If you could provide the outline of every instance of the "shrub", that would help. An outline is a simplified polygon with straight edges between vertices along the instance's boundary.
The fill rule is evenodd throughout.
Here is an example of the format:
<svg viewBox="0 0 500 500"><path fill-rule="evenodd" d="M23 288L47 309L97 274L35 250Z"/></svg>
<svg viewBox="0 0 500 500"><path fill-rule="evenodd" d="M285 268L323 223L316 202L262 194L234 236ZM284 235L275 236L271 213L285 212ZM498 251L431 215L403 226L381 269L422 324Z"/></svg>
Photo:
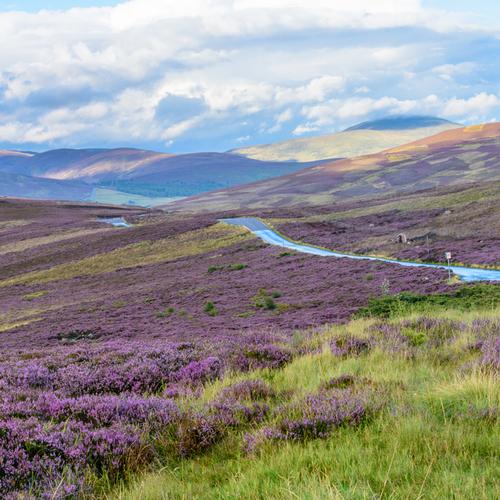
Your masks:
<svg viewBox="0 0 500 500"><path fill-rule="evenodd" d="M211 273L224 269L224 267L222 266L209 266L207 272L210 273Z"/></svg>
<svg viewBox="0 0 500 500"><path fill-rule="evenodd" d="M233 271L240 270L244 269L248 267L248 265L240 263L236 263L229 266L229 270Z"/></svg>
<svg viewBox="0 0 500 500"><path fill-rule="evenodd" d="M174 378L178 381L189 382L187 383L194 384L203 383L208 381L212 381L220 377L222 370L222 364L219 358L211 356L199 361L194 361L183 367L175 374Z"/></svg>
<svg viewBox="0 0 500 500"><path fill-rule="evenodd" d="M175 311L176 310L172 307L169 307L158 313L156 315L157 318L163 318L171 316Z"/></svg>
<svg viewBox="0 0 500 500"><path fill-rule="evenodd" d="M213 302L209 301L205 304L204 309L204 311L210 316L217 316L219 313L218 309L216 307Z"/></svg>
<svg viewBox="0 0 500 500"><path fill-rule="evenodd" d="M222 430L216 418L199 413L185 415L179 426L177 435L178 437L178 452L181 457L189 457L200 453L206 450L218 441L222 434Z"/></svg>
<svg viewBox="0 0 500 500"><path fill-rule="evenodd" d="M358 356L369 351L372 347L372 342L368 339L363 339L351 336L341 336L336 338L335 338L330 342L330 346L332 353L336 356L344 357L353 356Z"/></svg>
<svg viewBox="0 0 500 500"><path fill-rule="evenodd" d="M276 395L274 390L267 384L263 381L258 379L253 379L251 380L247 380L228 386L221 391L219 397L223 399L233 399L238 401L247 400L251 400L268 399L273 397Z"/></svg>
<svg viewBox="0 0 500 500"><path fill-rule="evenodd" d="M237 356L236 363L237 368L245 371L250 369L267 368L279 368L291 361L292 355L290 351L273 344L258 344L245 347L241 353Z"/></svg>

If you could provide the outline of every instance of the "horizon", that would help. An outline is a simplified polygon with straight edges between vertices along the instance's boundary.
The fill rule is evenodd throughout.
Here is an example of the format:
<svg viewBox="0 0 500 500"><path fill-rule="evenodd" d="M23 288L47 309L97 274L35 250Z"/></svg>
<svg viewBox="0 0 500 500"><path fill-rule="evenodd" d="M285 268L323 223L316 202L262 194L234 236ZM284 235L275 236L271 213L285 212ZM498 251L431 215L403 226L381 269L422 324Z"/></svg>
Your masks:
<svg viewBox="0 0 500 500"><path fill-rule="evenodd" d="M498 120L500 106L498 72L491 56L500 50L500 27L494 17L500 9L489 2L476 2L472 10L465 2L404 0L371 2L358 0L347 7L341 2L316 1L304 11L296 1L249 2L245 0L192 0L182 5L169 1L134 0L127 2L57 0L52 2L14 1L4 4L0 12L3 37L20 49L0 52L1 149L37 151L65 148L72 149L130 147L181 154L196 151L222 152L241 147L337 132L361 122L399 114L419 114L437 116L465 125Z"/></svg>
<svg viewBox="0 0 500 500"><path fill-rule="evenodd" d="M0 148L0 151L10 151L29 154L40 154L53 151L62 150L91 150L100 151L125 149L132 150L146 150L148 149L132 145L128 146L122 146L119 145L108 148L104 147L94 147L90 146L86 147L61 147L46 149L33 150L21 149L12 149ZM376 123L380 121L386 121L401 118L431 118L446 121L450 123L461 127L466 125L454 121L443 119L439 117L433 117L426 115L391 115L387 116L382 116L374 120L369 120L361 122L356 122L343 129L336 133L351 131L362 125ZM223 154L238 151L237 147L222 151L200 150L195 150L178 153L174 155L201 154L206 153ZM173 153L167 150L156 149L151 151L162 153ZM290 136L282 141L287 142L291 140L298 139L298 137ZM306 137L319 137L323 135L311 133ZM266 144L248 144L245 146L249 147Z"/></svg>

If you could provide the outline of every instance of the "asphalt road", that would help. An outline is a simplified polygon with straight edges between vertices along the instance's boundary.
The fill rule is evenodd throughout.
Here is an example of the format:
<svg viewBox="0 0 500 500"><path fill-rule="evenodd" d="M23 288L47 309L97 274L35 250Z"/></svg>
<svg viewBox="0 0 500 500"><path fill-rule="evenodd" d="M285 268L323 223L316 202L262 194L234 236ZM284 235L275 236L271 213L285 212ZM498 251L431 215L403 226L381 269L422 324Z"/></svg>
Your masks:
<svg viewBox="0 0 500 500"><path fill-rule="evenodd" d="M222 222L232 225L245 227L267 243L295 251L310 254L327 257L348 258L353 259L379 261L407 267L423 267L449 270L463 281L469 282L476 281L500 281L500 270L472 268L459 266L450 266L435 264L426 264L417 262L399 261L395 259L388 259L363 255L353 255L345 253L326 250L309 245L294 242L279 234L266 224L260 220L252 217L235 218L221 219Z"/></svg>

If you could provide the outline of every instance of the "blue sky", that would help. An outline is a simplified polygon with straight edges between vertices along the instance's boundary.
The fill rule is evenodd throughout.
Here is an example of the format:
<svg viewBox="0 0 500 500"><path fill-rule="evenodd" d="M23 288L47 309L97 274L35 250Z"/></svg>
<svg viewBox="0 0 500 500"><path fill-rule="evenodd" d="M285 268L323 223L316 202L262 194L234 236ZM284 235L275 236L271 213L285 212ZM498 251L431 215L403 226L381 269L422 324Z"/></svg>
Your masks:
<svg viewBox="0 0 500 500"><path fill-rule="evenodd" d="M131 0L126 2L49 0L45 2L6 0L0 10L0 148L41 150L59 147L112 147L125 145L177 152L210 150L221 151L245 145L270 142L337 131L361 121L393 114L425 114L441 116L460 123L474 123L500 119L500 69L496 63L500 49L500 6L497 2L454 0L182 0Z"/></svg>

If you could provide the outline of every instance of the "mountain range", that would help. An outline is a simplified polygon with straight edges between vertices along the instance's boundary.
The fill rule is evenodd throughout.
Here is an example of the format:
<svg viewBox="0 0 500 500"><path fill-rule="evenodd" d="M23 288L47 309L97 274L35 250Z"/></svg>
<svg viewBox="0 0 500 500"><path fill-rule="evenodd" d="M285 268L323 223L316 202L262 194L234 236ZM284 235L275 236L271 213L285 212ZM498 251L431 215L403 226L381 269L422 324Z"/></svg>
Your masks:
<svg viewBox="0 0 500 500"><path fill-rule="evenodd" d="M500 180L500 122L468 127L454 128L420 140L373 154L332 162L328 162L281 177L220 191L208 193L176 202L169 208L180 210L234 210L244 208L264 208L290 206L321 205L349 199L365 198L399 192L412 192L435 187L494 180Z"/></svg>
<svg viewBox="0 0 500 500"><path fill-rule="evenodd" d="M462 127L449 121L434 117L396 116L358 124L337 134L297 139L271 145L235 150L224 153L207 152L176 155L168 153L129 148L103 149L60 149L37 153L28 151L0 151L0 195L42 199L62 199L151 206L175 203L175 207L200 208L218 203L225 207L282 203L311 203L342 197L389 191L415 178L423 187L440 183L429 178L438 174L417 176L414 168L407 168L415 152L409 153L407 144L425 144L429 137L454 137L460 139ZM388 148L387 156L378 152ZM465 165L467 161L461 160L456 165ZM442 166L433 170L442 171Z"/></svg>

